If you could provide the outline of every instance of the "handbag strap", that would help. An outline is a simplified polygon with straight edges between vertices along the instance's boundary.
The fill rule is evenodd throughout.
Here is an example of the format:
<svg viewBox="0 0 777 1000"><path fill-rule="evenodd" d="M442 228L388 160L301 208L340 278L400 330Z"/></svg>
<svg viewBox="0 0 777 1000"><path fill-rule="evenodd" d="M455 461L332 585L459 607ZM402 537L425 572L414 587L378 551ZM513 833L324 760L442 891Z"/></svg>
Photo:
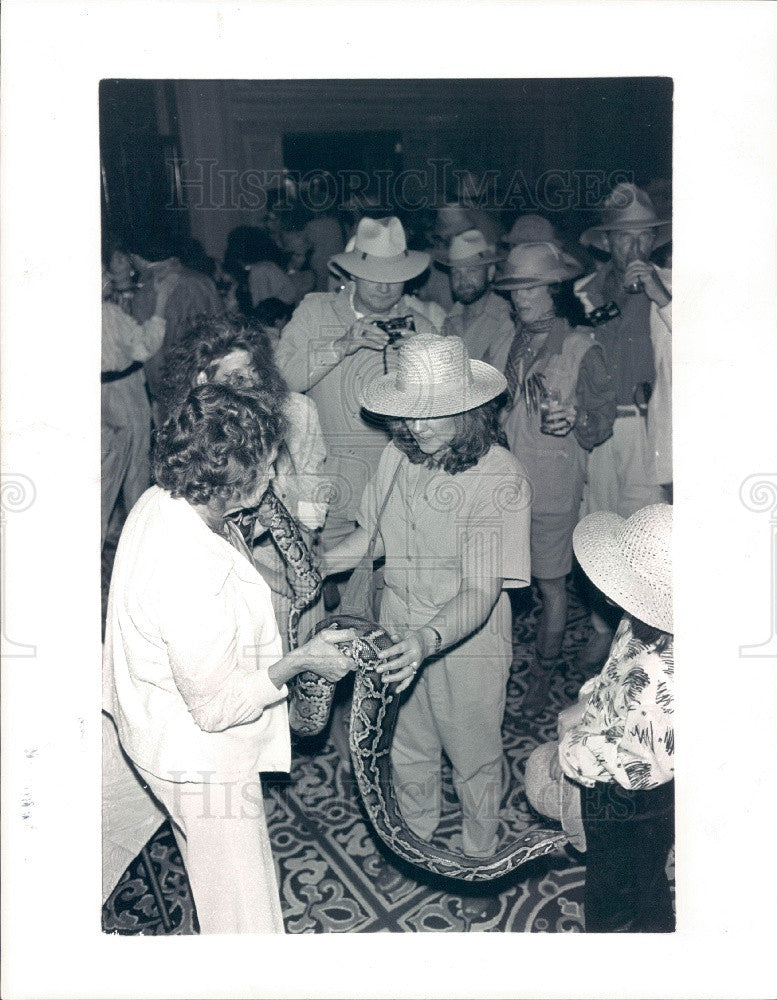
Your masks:
<svg viewBox="0 0 777 1000"><path fill-rule="evenodd" d="M385 510L400 470L402 457L400 453L400 457L395 469L388 488L378 513L364 559L371 559L374 549L381 518Z"/></svg>

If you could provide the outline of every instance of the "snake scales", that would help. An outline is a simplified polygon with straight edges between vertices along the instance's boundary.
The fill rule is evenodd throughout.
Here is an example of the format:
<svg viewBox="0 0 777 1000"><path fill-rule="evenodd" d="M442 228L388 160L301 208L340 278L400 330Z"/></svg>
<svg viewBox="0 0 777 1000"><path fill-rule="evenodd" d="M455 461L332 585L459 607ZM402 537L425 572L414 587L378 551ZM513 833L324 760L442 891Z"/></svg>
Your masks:
<svg viewBox="0 0 777 1000"><path fill-rule="evenodd" d="M385 683L375 669L379 652L393 644L388 634L378 623L346 615L331 615L318 624L311 635L327 628L355 629L356 638L339 646L356 664L349 736L350 752L359 791L369 818L378 835L393 852L410 863L435 874L470 882L488 881L506 875L527 862L553 851L567 839L562 832L540 829L528 831L489 859L470 857L438 848L414 835L406 825L397 804L390 765L390 749L400 704L394 685ZM301 611L319 595L322 580L298 527L284 505L269 489L257 516L270 533L286 564L294 595L288 621L289 642L293 649L299 644L297 633ZM299 735L316 735L326 727L334 693L334 685L309 670L298 674L293 690L289 714L291 729Z"/></svg>

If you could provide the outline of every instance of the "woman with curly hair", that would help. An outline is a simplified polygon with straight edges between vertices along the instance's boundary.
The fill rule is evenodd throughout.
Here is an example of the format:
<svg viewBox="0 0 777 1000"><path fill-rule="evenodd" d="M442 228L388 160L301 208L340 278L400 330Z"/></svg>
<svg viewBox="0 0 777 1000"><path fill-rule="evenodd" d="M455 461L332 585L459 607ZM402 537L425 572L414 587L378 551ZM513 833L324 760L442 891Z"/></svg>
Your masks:
<svg viewBox="0 0 777 1000"><path fill-rule="evenodd" d="M286 421L286 431L276 457L274 491L298 524L310 546L315 546L318 530L323 526L328 509L329 479L324 472L326 449L315 402L308 397L288 390L276 366L271 341L261 326L237 314L205 319L193 328L170 352L166 360L163 393L164 404L171 408L197 384L247 380L271 396L281 408ZM260 527L253 553L258 567L272 588L275 611L279 621L287 619L290 595L283 564L274 545ZM320 618L322 601L303 612L300 629L303 636Z"/></svg>
<svg viewBox="0 0 777 1000"><path fill-rule="evenodd" d="M421 333L400 347L397 370L363 386L360 402L372 413L388 416L392 442L384 449L376 475L365 490L357 530L325 555L325 571L334 572L352 567L364 556L378 520L376 556L386 555L380 621L396 641L384 654L383 678L410 692L400 710L390 755L400 811L411 830L423 839L430 840L441 818L441 752L452 762L454 784L463 812L462 845L466 855L489 857L498 844L498 812L503 792L501 727L511 655L511 606L503 588L529 585L530 496L525 473L519 461L500 445L495 398L505 389L505 378L487 363L469 360L462 339Z"/></svg>
<svg viewBox="0 0 777 1000"><path fill-rule="evenodd" d="M259 772L290 770L287 683L304 668L336 682L354 666L334 645L334 633L323 633L284 657L268 587L255 568L235 519L258 504L271 481L273 464L286 426L280 402L253 387L205 384L190 391L159 431L154 459L155 482L132 509L119 542L109 596L104 653L106 710L114 719L121 747L138 773L130 773L109 722L105 720L107 851L110 860L118 833L132 828L131 816L118 823L117 813L134 809L134 827L149 836L165 815L170 818L188 875L202 933L283 933L280 904L264 812ZM154 802L143 791L141 782L151 791Z"/></svg>

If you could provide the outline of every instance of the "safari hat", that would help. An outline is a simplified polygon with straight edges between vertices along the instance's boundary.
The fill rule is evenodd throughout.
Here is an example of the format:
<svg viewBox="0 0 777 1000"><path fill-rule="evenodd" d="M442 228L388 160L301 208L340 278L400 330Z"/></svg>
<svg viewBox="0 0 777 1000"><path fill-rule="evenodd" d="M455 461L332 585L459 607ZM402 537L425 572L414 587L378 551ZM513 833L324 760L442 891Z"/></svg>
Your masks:
<svg viewBox="0 0 777 1000"><path fill-rule="evenodd" d="M568 280L581 274L584 269L575 259L562 251L557 244L549 242L520 243L511 250L500 275L494 283L495 289L506 290L521 288L532 288Z"/></svg>
<svg viewBox="0 0 777 1000"><path fill-rule="evenodd" d="M497 252L494 246L488 243L480 230L470 229L453 237L450 244L449 250L435 255L435 259L442 267L467 267L494 264L504 259L505 254Z"/></svg>
<svg viewBox="0 0 777 1000"><path fill-rule="evenodd" d="M640 509L627 520L612 512L595 512L582 519L573 532L573 546L580 565L591 580L603 593L626 611L647 624L668 633L673 633L672 528L673 507L668 504L655 504Z"/></svg>
<svg viewBox="0 0 777 1000"><path fill-rule="evenodd" d="M329 265L345 271L352 276L373 281L396 283L407 281L419 275L429 266L429 254L407 249L405 232L399 219L394 216L377 220L366 217L359 222L351 248L332 257Z"/></svg>
<svg viewBox="0 0 777 1000"><path fill-rule="evenodd" d="M621 183L616 186L601 205L601 220L599 224L584 231L578 241L585 246L592 246L600 250L608 251L605 234L610 231L637 231L649 228L656 229L655 249L671 241L671 218L660 218L652 201L647 192L631 183Z"/></svg>
<svg viewBox="0 0 777 1000"><path fill-rule="evenodd" d="M504 239L505 243L513 246L522 243L550 242L558 245L553 225L546 219L536 214L527 214L519 217L515 222L511 230Z"/></svg>
<svg viewBox="0 0 777 1000"><path fill-rule="evenodd" d="M466 207L459 203L445 203L437 209L436 225L432 231L433 235L443 239L448 240L473 228L474 221L473 217Z"/></svg>
<svg viewBox="0 0 777 1000"><path fill-rule="evenodd" d="M365 385L360 392L360 402L368 410L377 414L410 418L427 418L452 415L474 409L499 395L508 386L505 377L489 364L469 358L464 342L460 337L427 333L408 338L399 349L396 370Z"/></svg>

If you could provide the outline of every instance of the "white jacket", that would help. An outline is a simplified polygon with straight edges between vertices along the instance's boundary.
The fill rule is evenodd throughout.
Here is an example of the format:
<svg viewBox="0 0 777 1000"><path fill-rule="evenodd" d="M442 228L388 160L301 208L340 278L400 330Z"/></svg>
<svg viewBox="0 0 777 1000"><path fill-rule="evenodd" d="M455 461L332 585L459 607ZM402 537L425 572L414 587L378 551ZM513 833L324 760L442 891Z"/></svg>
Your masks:
<svg viewBox="0 0 777 1000"><path fill-rule="evenodd" d="M136 764L161 778L174 781L232 780L255 775L259 771L289 771L290 745L285 686L278 690L269 678L268 668L281 657L281 641L271 604L269 587L245 556L209 528L188 503L155 486L143 495L129 515L118 547L110 589L104 649L105 708L114 716L123 748Z"/></svg>

